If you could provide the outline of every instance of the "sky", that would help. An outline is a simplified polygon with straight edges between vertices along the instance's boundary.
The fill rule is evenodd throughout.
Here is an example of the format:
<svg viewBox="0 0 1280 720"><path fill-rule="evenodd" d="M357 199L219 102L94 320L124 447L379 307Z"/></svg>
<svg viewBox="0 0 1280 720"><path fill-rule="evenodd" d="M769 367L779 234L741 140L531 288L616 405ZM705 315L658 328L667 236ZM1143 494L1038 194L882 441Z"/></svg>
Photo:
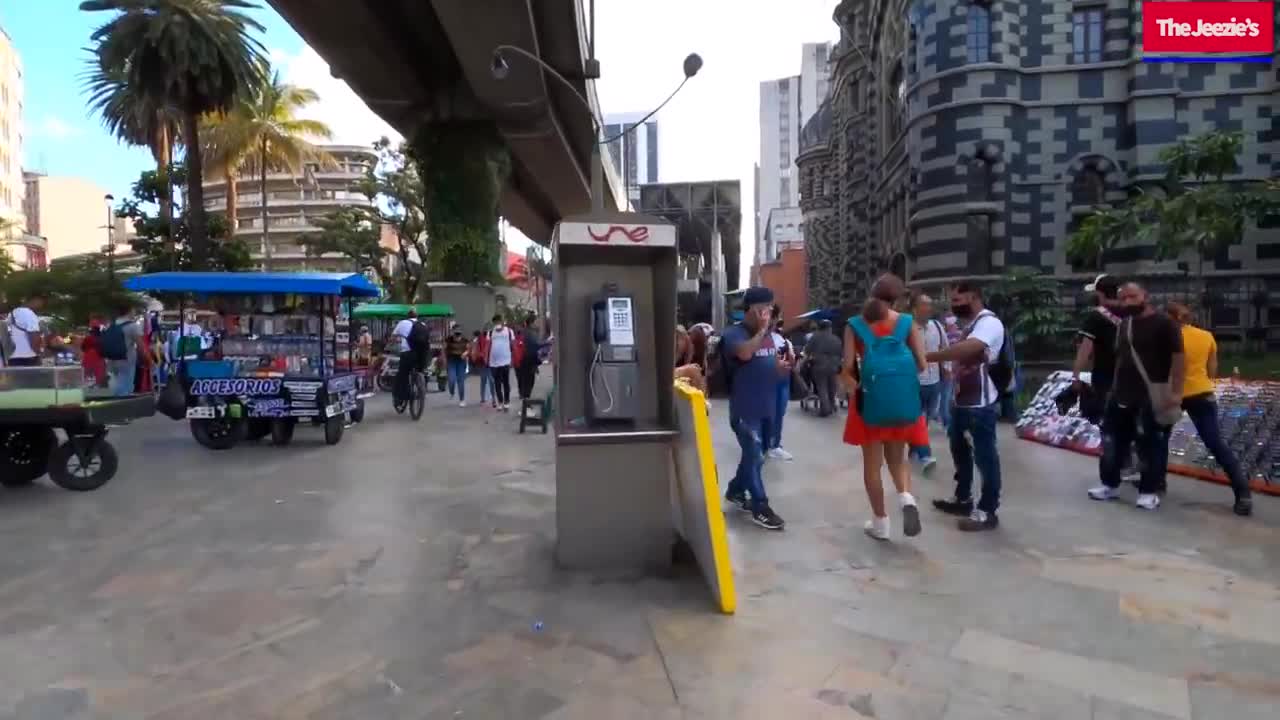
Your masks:
<svg viewBox="0 0 1280 720"><path fill-rule="evenodd" d="M743 209L742 258L753 258L752 167L759 157L759 82L799 73L802 43L835 40L839 31L830 18L837 0L645 0L597 0L597 55L603 72L596 89L605 113L647 111L661 102L682 79L681 62L690 51L704 58L704 68L659 115L659 181L666 182L736 179L742 182ZM139 173L153 165L146 149L123 146L110 136L87 108L80 79L88 56L89 34L110 15L79 12L77 0L0 0L0 24L14 42L24 64L25 168L53 175L73 175L90 179L118 198L127 196ZM261 39L286 81L316 90L322 99L304 114L329 123L339 143L366 144L381 136L399 137L386 123L370 112L345 83L332 77L325 62L266 3L252 15L266 27ZM528 241L512 229L506 236L512 250L521 250Z"/></svg>

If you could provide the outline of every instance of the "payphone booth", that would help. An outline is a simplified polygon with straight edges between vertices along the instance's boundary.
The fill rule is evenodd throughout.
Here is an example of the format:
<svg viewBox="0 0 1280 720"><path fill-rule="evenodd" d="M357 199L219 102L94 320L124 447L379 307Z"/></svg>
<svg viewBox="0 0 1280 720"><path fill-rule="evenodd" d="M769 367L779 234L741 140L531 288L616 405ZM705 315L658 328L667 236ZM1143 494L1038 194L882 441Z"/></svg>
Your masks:
<svg viewBox="0 0 1280 720"><path fill-rule="evenodd" d="M631 213L606 212L564 219L553 234L554 267L555 405L557 512L556 561L565 568L603 572L665 571L670 566L673 535L671 487L671 440L677 435L672 396L677 270L676 227L659 218Z"/></svg>

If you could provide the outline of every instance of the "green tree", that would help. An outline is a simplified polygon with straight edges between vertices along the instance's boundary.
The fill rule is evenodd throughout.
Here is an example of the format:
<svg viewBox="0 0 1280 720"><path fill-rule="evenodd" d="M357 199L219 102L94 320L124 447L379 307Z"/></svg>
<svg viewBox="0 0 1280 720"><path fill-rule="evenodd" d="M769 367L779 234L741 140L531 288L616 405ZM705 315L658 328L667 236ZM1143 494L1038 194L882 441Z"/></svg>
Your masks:
<svg viewBox="0 0 1280 720"><path fill-rule="evenodd" d="M302 174L307 164L314 163L323 167L335 167L336 163L330 154L311 143L311 139L330 139L333 131L323 122L299 118L297 114L320 98L315 91L283 82L278 73L272 73L270 78L254 95L241 99L228 111L206 116L203 134L205 163L209 168L222 173L226 179L226 220L231 229L238 227L237 195L237 177L240 170L257 171L260 181L262 234L266 269L270 270L271 250L267 222L268 170L281 171L295 176Z"/></svg>
<svg viewBox="0 0 1280 720"><path fill-rule="evenodd" d="M161 104L141 93L139 88L128 83L126 74L120 70L104 68L99 63L91 63L83 77L90 110L98 114L104 127L117 139L130 145L148 148L155 162L157 172L167 173L173 162L175 147L178 141L181 117L176 109L166 104ZM167 222L172 216L172 187L158 199L162 216Z"/></svg>
<svg viewBox="0 0 1280 720"><path fill-rule="evenodd" d="M1027 359L1046 359L1055 358L1069 347L1070 319L1061 302L1058 281L1051 276L1028 269L1015 269L999 280L989 293L988 304L1003 320L1021 357Z"/></svg>
<svg viewBox="0 0 1280 720"><path fill-rule="evenodd" d="M317 257L327 254L339 254L349 259L358 272L373 271L379 279L381 285L392 297L392 301L407 301L412 298L408 275L403 272L394 277L389 268L389 262L393 253L381 244L381 229L369 212L360 208L346 207L330 213L314 222L322 231L302 236L297 240L310 257Z"/></svg>
<svg viewBox="0 0 1280 720"><path fill-rule="evenodd" d="M373 202L370 208L352 208L352 214L335 218L331 214L328 239L324 239L325 232L298 240L310 253L339 252L363 264L373 257L369 249L370 233L380 233L382 225L389 226L396 236L394 280L385 286L398 299L410 302L416 300L426 275L429 252L426 193L416 165L408 160L405 145L395 145L385 136L373 145L380 160L355 187Z"/></svg>
<svg viewBox="0 0 1280 720"><path fill-rule="evenodd" d="M429 124L414 139L409 154L421 178L428 235L431 239L428 263L432 276L438 279L474 283L494 281L499 274L498 203L510 172L510 156L504 143L491 122L456 121Z"/></svg>
<svg viewBox="0 0 1280 720"><path fill-rule="evenodd" d="M262 32L263 27L243 11L258 7L243 0L87 0L80 5L81 11L111 11L115 16L91 34L94 57L90 60L106 75L119 78L152 107L175 108L180 116L190 181L187 190L189 248L195 268L206 267L210 246L202 188L203 176L199 120L208 113L228 111L241 97L252 96L264 81L265 49L249 31Z"/></svg>
<svg viewBox="0 0 1280 720"><path fill-rule="evenodd" d="M1106 250L1127 242L1151 243L1155 246L1157 259L1171 259L1193 250L1199 260L1197 274L1203 278L1204 261L1241 240L1248 224L1280 210L1276 189L1265 183L1252 183L1226 179L1239 172L1238 158L1243 148L1243 135L1238 132L1212 131L1180 142L1162 150L1159 157L1165 168L1165 176L1119 208L1100 208L1084 222L1071 239L1067 252L1073 259L1100 258Z"/></svg>
<svg viewBox="0 0 1280 720"><path fill-rule="evenodd" d="M143 272L204 269L233 271L249 269L252 264L250 250L244 242L228 235L228 226L219 214L208 219L206 231L209 237L220 241L213 244L211 253L198 265L193 248L188 220L187 206L176 206L170 220L154 215L149 210L170 187L184 188L188 180L184 165L177 164L167 173L148 171L142 173L132 189L132 197L122 202L116 212L117 216L132 220L136 236L129 241L133 250L142 256Z"/></svg>
<svg viewBox="0 0 1280 720"><path fill-rule="evenodd" d="M94 315L109 316L120 303L138 305L137 298L123 288L119 279L111 276L107 271L105 264L95 257L53 262L48 270L24 270L13 273L0 283L0 293L9 302L16 302L29 297L37 291L47 294L48 302L45 312L60 321L61 329L86 326Z"/></svg>

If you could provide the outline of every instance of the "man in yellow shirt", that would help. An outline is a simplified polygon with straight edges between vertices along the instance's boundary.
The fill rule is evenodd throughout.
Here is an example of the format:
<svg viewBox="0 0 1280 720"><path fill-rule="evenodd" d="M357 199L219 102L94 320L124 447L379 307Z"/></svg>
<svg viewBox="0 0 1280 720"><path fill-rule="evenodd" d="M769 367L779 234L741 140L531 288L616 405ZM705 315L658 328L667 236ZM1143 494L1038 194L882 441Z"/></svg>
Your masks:
<svg viewBox="0 0 1280 720"><path fill-rule="evenodd" d="M1215 338L1212 334L1193 325L1194 317L1190 309L1181 304L1171 303L1167 311L1172 320L1180 324L1185 358L1185 373L1182 406L1192 421L1202 441L1225 472L1235 495L1234 512L1241 516L1249 516L1252 511L1251 489L1237 459L1222 437L1218 424L1218 415L1213 378L1217 375L1217 351Z"/></svg>

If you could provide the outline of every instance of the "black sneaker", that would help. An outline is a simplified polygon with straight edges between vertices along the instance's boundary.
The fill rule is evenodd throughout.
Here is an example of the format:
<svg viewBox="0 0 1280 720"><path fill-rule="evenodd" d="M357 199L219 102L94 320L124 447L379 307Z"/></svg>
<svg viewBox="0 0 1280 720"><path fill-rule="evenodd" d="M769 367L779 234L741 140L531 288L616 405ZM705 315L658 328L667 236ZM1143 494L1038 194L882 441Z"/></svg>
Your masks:
<svg viewBox="0 0 1280 720"><path fill-rule="evenodd" d="M1247 517L1252 515L1253 504L1251 498L1238 498L1233 505L1233 512L1237 515L1243 517Z"/></svg>
<svg viewBox="0 0 1280 720"><path fill-rule="evenodd" d="M963 518L958 521L958 526L961 531L968 532L977 532L981 531L992 530L998 527L999 521L996 513L986 513L985 511L974 509L972 513L967 517Z"/></svg>
<svg viewBox="0 0 1280 720"><path fill-rule="evenodd" d="M724 500L741 512L751 513L752 511L749 501L744 493L732 494L734 493L726 493Z"/></svg>
<svg viewBox="0 0 1280 720"><path fill-rule="evenodd" d="M937 499L933 500L933 506L940 511L952 515L964 517L968 516L973 512L974 506L972 499L963 499L956 498L952 499Z"/></svg>
<svg viewBox="0 0 1280 720"><path fill-rule="evenodd" d="M785 521L774 512L770 507L766 505L761 509L752 513L752 521L763 528L771 530L783 530L785 526Z"/></svg>

